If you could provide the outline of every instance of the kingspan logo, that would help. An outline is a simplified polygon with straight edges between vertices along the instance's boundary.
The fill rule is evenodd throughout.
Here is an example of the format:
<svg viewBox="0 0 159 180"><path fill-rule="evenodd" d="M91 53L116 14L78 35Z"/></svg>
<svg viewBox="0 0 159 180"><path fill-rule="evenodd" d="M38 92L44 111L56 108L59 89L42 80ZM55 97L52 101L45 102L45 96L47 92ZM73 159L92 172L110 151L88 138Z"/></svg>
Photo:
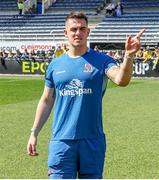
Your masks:
<svg viewBox="0 0 159 180"><path fill-rule="evenodd" d="M92 89L90 88L83 88L83 84L80 80L76 79L72 79L72 81L68 82L70 83L66 85L64 89L59 91L60 96L81 96L83 94L92 94Z"/></svg>

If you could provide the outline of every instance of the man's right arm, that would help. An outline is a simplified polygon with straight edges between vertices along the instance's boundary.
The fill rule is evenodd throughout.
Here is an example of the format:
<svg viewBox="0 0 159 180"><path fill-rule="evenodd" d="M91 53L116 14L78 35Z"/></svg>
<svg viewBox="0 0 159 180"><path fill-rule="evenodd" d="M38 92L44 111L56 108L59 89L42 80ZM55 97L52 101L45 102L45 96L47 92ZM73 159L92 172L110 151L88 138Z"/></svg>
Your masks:
<svg viewBox="0 0 159 180"><path fill-rule="evenodd" d="M49 88L45 86L44 91L41 97L37 107L35 118L35 120L31 130L31 134L29 139L27 147L27 151L29 155L33 156L37 155L36 149L37 139L38 134L47 120L51 112L54 102L55 98L54 94L54 90L53 88Z"/></svg>

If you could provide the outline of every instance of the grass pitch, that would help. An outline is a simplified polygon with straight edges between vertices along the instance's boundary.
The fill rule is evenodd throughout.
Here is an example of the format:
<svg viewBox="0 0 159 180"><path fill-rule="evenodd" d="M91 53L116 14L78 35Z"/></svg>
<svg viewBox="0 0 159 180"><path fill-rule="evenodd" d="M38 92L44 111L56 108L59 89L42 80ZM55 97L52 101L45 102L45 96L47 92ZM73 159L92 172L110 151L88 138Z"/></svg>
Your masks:
<svg viewBox="0 0 159 180"><path fill-rule="evenodd" d="M159 80L132 80L129 86L125 88L118 87L109 82L107 92L103 100L103 122L104 128L107 138L107 146L106 161L104 171L104 178L114 179L115 178L123 178L139 179L143 178L150 179L159 178L159 113L158 109L159 103ZM33 178L40 179L47 178L47 153L51 127L51 116L50 118L39 135L37 148L40 156L34 157L29 157L26 152L26 147L30 132L31 127L34 119L36 107L43 90L44 82L43 78L23 77L1 77L0 80L0 178L10 179L23 178L29 179Z"/></svg>

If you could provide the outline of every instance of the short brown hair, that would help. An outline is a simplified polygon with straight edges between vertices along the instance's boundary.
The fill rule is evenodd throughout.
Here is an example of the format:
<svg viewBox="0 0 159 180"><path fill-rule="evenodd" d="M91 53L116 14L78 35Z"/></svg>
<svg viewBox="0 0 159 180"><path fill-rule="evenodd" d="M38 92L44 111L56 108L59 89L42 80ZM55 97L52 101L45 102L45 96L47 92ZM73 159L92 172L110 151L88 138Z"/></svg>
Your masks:
<svg viewBox="0 0 159 180"><path fill-rule="evenodd" d="M76 11L74 11L70 13L66 18L65 22L67 22L68 19L84 19L85 20L87 25L88 25L88 19L86 15L84 13Z"/></svg>

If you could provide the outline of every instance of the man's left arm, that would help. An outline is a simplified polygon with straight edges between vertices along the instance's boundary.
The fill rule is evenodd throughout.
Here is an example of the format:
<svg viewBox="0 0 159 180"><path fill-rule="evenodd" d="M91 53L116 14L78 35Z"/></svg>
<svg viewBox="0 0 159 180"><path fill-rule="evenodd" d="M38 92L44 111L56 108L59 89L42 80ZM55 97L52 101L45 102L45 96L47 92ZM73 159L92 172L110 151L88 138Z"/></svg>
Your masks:
<svg viewBox="0 0 159 180"><path fill-rule="evenodd" d="M107 76L116 84L120 86L125 86L129 84L132 75L133 67L133 58L136 53L140 48L141 46L140 42L140 38L145 30L146 29L143 29L134 37L129 36L126 41L125 46L125 55L123 61L123 63L119 66L121 67L116 66L112 66L107 72Z"/></svg>

